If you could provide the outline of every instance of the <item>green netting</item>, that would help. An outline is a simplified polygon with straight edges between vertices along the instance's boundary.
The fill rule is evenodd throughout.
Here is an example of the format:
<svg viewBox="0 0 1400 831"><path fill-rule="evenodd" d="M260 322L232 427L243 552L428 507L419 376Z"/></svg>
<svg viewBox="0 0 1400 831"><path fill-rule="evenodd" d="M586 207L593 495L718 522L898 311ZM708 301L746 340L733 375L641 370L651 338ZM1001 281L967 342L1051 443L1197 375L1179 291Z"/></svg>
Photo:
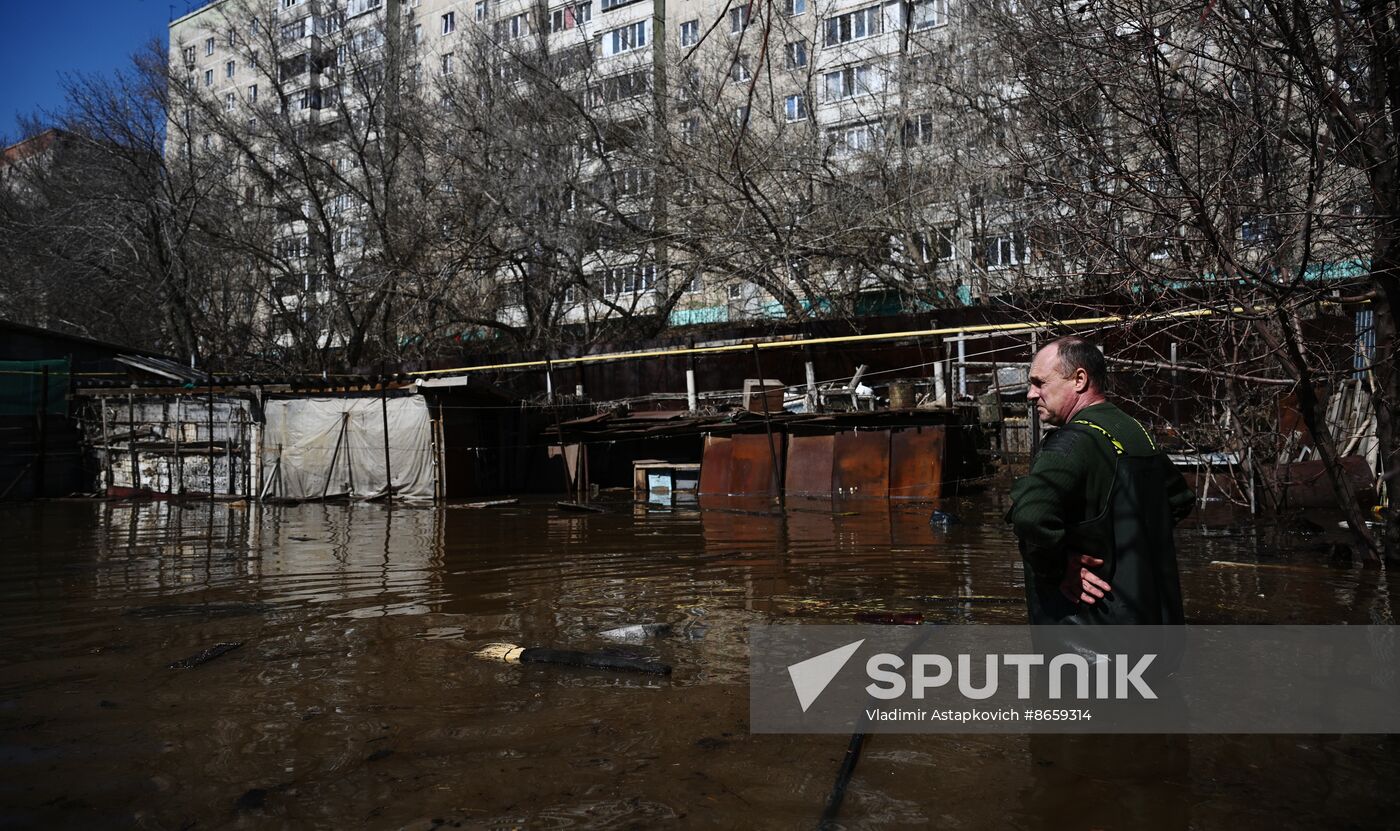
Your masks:
<svg viewBox="0 0 1400 831"><path fill-rule="evenodd" d="M48 370L47 395L43 405L43 410L52 415L64 415L67 411L66 397L69 384L69 362L65 359L51 359L38 361L0 361L0 416L37 415L40 411L40 401L44 384L44 369Z"/></svg>

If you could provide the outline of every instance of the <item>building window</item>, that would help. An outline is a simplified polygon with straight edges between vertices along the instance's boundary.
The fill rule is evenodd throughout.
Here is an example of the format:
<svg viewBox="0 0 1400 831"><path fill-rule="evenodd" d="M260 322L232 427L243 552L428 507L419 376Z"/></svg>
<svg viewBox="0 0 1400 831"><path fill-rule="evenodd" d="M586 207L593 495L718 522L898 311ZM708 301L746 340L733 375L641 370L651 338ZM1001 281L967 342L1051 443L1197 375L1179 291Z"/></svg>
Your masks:
<svg viewBox="0 0 1400 831"><path fill-rule="evenodd" d="M185 64L189 67L193 67L196 62L197 47L193 46L191 46L184 48L183 55Z"/></svg>
<svg viewBox="0 0 1400 831"><path fill-rule="evenodd" d="M880 143L880 127L873 123L864 123L829 130L827 134L828 141L832 154L838 157L847 157L852 155L874 151Z"/></svg>
<svg viewBox="0 0 1400 831"><path fill-rule="evenodd" d="M447 35L455 32L455 12L450 11L441 15L441 35Z"/></svg>
<svg viewBox="0 0 1400 831"><path fill-rule="evenodd" d="M733 117L735 125L741 129L745 128L749 120L750 114L750 105L740 105L734 109Z"/></svg>
<svg viewBox="0 0 1400 831"><path fill-rule="evenodd" d="M604 12L608 11L612 9L628 5L640 1L638 0L601 0L601 10Z"/></svg>
<svg viewBox="0 0 1400 831"><path fill-rule="evenodd" d="M307 19L305 18L283 25L280 30L282 43L290 43L305 37L307 32L306 27Z"/></svg>
<svg viewBox="0 0 1400 831"><path fill-rule="evenodd" d="M843 100L862 94L868 94L878 91L879 79L873 67L866 65L847 67L823 74L823 87L825 99L829 101Z"/></svg>
<svg viewBox="0 0 1400 831"><path fill-rule="evenodd" d="M987 268L1004 268L1028 263L1029 253L1024 233L1019 231L1010 231L991 236L983 240Z"/></svg>
<svg viewBox="0 0 1400 831"><path fill-rule="evenodd" d="M881 7L877 5L840 15L827 18L825 28L825 46L831 46L870 37L880 33L881 29Z"/></svg>
<svg viewBox="0 0 1400 831"><path fill-rule="evenodd" d="M1241 241L1247 245L1260 245L1270 242L1275 238L1270 217L1252 217L1241 223L1240 230Z"/></svg>
<svg viewBox="0 0 1400 831"><path fill-rule="evenodd" d="M236 62L231 60L226 63L225 70L226 74L226 78L234 78L236 71Z"/></svg>
<svg viewBox="0 0 1400 831"><path fill-rule="evenodd" d="M698 135L699 127L699 118L694 116L689 116L681 121L680 130L681 140L686 143L690 143L694 142Z"/></svg>
<svg viewBox="0 0 1400 831"><path fill-rule="evenodd" d="M746 4L745 5L734 7L729 10L729 20L731 33L737 34L744 30L750 24L750 6Z"/></svg>
<svg viewBox="0 0 1400 831"><path fill-rule="evenodd" d="M805 99L805 95L799 94L785 97L785 113L787 122L794 122L806 120L807 116L807 111Z"/></svg>
<svg viewBox="0 0 1400 831"><path fill-rule="evenodd" d="M587 2L571 4L551 11L550 31L555 32L569 30L583 25L591 20L592 2Z"/></svg>
<svg viewBox="0 0 1400 831"><path fill-rule="evenodd" d="M487 17L489 8L487 0L478 0L474 6L474 19L478 22L484 22Z"/></svg>
<svg viewBox="0 0 1400 831"><path fill-rule="evenodd" d="M204 75L204 85L208 87L213 85L214 75L214 69L206 69Z"/></svg>
<svg viewBox="0 0 1400 831"><path fill-rule="evenodd" d="M440 56L440 74L444 76L451 75L453 71L453 57L452 53L446 53Z"/></svg>
<svg viewBox="0 0 1400 831"><path fill-rule="evenodd" d="M680 23L679 33L679 45L683 47L692 46L698 43L699 39L699 20L691 20Z"/></svg>
<svg viewBox="0 0 1400 831"><path fill-rule="evenodd" d="M785 45L785 64L787 68L794 69L806 67L808 62L808 55L807 42L803 39L798 41L790 42Z"/></svg>
<svg viewBox="0 0 1400 831"><path fill-rule="evenodd" d="M796 16L805 13L806 9L806 0L785 0L784 13L788 16Z"/></svg>
<svg viewBox="0 0 1400 831"><path fill-rule="evenodd" d="M521 13L493 24L493 36L498 41L507 41L517 39L529 34L529 13Z"/></svg>
<svg viewBox="0 0 1400 831"><path fill-rule="evenodd" d="M915 233L914 240L920 261L926 263L951 261L954 257L954 236L952 227L931 228L927 233Z"/></svg>
<svg viewBox="0 0 1400 831"><path fill-rule="evenodd" d="M333 34L342 30L344 26L344 19L339 13L331 12L331 13L314 18L313 30L316 35L323 36Z"/></svg>
<svg viewBox="0 0 1400 831"><path fill-rule="evenodd" d="M249 103L255 103L258 98L258 87L256 83L248 87L248 99Z"/></svg>
<svg viewBox="0 0 1400 831"><path fill-rule="evenodd" d="M947 25L948 21L948 0L919 0L912 5L910 15L910 28L915 31Z"/></svg>
<svg viewBox="0 0 1400 831"><path fill-rule="evenodd" d="M927 145L933 141L933 113L922 113L912 116L904 122L902 136L905 146Z"/></svg>
<svg viewBox="0 0 1400 831"><path fill-rule="evenodd" d="M300 0L281 0L281 7L284 9L288 9L293 7L297 5Z"/></svg>
<svg viewBox="0 0 1400 831"><path fill-rule="evenodd" d="M209 36L205 41L205 48L204 52L206 56L213 55L215 48L215 38Z"/></svg>
<svg viewBox="0 0 1400 831"><path fill-rule="evenodd" d="M645 168L631 168L617 171L613 175L613 182L616 193L620 196L635 196L644 194L649 190L652 179L652 172Z"/></svg>
<svg viewBox="0 0 1400 831"><path fill-rule="evenodd" d="M647 21L643 20L603 33L603 56L609 56L638 49L644 47L647 42Z"/></svg>
<svg viewBox="0 0 1400 831"><path fill-rule="evenodd" d="M748 64L748 60L746 56L742 55L736 55L729 72L730 81L739 82L745 82L751 79L751 74Z"/></svg>
<svg viewBox="0 0 1400 831"><path fill-rule="evenodd" d="M592 93L593 106L597 106L641 96L648 88L649 75L644 71L635 71L602 79Z"/></svg>
<svg viewBox="0 0 1400 831"><path fill-rule="evenodd" d="M225 111L230 112L234 110L235 106L235 94L230 92L225 95L225 105L224 107Z"/></svg>
<svg viewBox="0 0 1400 831"><path fill-rule="evenodd" d="M413 28L412 42L414 45L418 45L422 43L422 24L415 24Z"/></svg>
<svg viewBox="0 0 1400 831"><path fill-rule="evenodd" d="M607 269L604 273L604 293L609 296L617 296L651 291L654 287L656 270L654 265L635 265Z"/></svg>

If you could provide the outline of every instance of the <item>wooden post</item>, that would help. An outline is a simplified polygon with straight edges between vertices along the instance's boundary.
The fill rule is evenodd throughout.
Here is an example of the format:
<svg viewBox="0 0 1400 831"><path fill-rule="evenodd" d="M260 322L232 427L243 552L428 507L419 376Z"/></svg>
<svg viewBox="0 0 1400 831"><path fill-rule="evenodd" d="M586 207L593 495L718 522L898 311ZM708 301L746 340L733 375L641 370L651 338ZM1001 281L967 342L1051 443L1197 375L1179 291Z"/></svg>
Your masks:
<svg viewBox="0 0 1400 831"><path fill-rule="evenodd" d="M958 397L967 396L966 344L966 333L960 331L956 338L957 342L958 368Z"/></svg>
<svg viewBox="0 0 1400 831"><path fill-rule="evenodd" d="M107 397L98 397L98 401L100 409L103 439L104 479L104 490L109 493L113 482L113 473L112 466L113 462L106 403Z"/></svg>
<svg viewBox="0 0 1400 831"><path fill-rule="evenodd" d="M329 487L339 455L340 449L345 437L348 418L348 413L343 411L341 429L338 435L337 442L333 450L333 455L323 483L323 491L321 499L324 501L327 497Z"/></svg>
<svg viewBox="0 0 1400 831"><path fill-rule="evenodd" d="M785 505L785 499L782 484L782 478L772 432L771 419L768 403L768 393L765 382L765 376L762 369L758 343L755 342L752 347L758 379L758 385L763 407L764 421L770 458L771 476L772 483L777 495L779 506Z"/></svg>
<svg viewBox="0 0 1400 831"><path fill-rule="evenodd" d="M576 459L574 475L570 476L567 451L562 432L562 426L558 411L558 407L553 395L552 370L552 360L546 360L546 378L548 394L548 403L552 412L556 429L556 437L565 479L565 495L576 491L579 471L579 466ZM582 444L580 444L580 452L582 452ZM583 499L579 499L580 504Z"/></svg>
<svg viewBox="0 0 1400 831"><path fill-rule="evenodd" d="M207 453L208 465L208 488L209 498L212 503L215 494L214 471L214 446L213 423L213 400L212 377L209 382L207 394L207 421L208 443Z"/></svg>
<svg viewBox="0 0 1400 831"><path fill-rule="evenodd" d="M1000 386L999 365L996 356L995 340L989 335L987 342L987 354L991 364L995 410L998 427L997 434L998 453L1004 454L1006 450L1006 426L1002 404L1002 395Z"/></svg>
<svg viewBox="0 0 1400 831"><path fill-rule="evenodd" d="M1028 401L1029 437L1030 458L1034 459L1038 453L1040 444L1040 421L1038 410L1034 404ZM1032 363L1038 350L1038 334L1033 331L1030 336L1030 359ZM1030 369L1028 364L1027 381L1029 392L1030 376Z"/></svg>
<svg viewBox="0 0 1400 831"><path fill-rule="evenodd" d="M35 498L44 496L47 434L47 402L49 387L49 367L46 365L42 367L40 382L40 393L38 401L36 432L36 455L33 472L33 487Z"/></svg>
<svg viewBox="0 0 1400 831"><path fill-rule="evenodd" d="M806 410L810 413L820 412L820 403L814 362L808 359L805 363L806 389ZM807 350L810 355L810 346Z"/></svg>
<svg viewBox="0 0 1400 831"><path fill-rule="evenodd" d="M438 401L437 440L437 456L438 468L436 476L438 483L439 499L446 500L447 473L445 465L445 423L443 419L443 404L440 397Z"/></svg>
<svg viewBox="0 0 1400 831"><path fill-rule="evenodd" d="M1180 430L1180 405L1179 382L1179 373L1176 368L1178 364L1178 343L1173 341L1170 345L1170 354L1172 394L1172 424L1174 429Z"/></svg>
<svg viewBox="0 0 1400 831"><path fill-rule="evenodd" d="M173 448L176 482L172 483L172 493L176 495L184 494L183 466L183 461L181 451L181 443L183 431L183 419L182 406L183 394L177 394L176 401L175 419Z"/></svg>
<svg viewBox="0 0 1400 831"><path fill-rule="evenodd" d="M380 382L381 386L381 411L384 439L383 443L386 481L386 500L392 504L393 490L393 485L390 453L389 424L387 414L387 393L384 378L381 374Z"/></svg>
<svg viewBox="0 0 1400 831"><path fill-rule="evenodd" d="M140 486L139 458L135 438L135 423L134 394L128 393L129 424L128 439L131 455L131 463L132 485L133 489L139 490Z"/></svg>

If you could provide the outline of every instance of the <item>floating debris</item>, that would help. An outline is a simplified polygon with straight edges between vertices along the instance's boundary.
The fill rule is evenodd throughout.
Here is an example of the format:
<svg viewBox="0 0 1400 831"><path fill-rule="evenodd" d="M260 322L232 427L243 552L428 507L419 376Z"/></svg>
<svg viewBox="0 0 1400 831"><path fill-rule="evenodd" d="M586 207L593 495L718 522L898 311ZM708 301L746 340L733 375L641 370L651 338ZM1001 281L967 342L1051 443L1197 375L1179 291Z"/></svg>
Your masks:
<svg viewBox="0 0 1400 831"><path fill-rule="evenodd" d="M627 625L599 632L599 636L612 640L634 642L654 638L665 637L671 634L673 627L668 623L652 623Z"/></svg>
<svg viewBox="0 0 1400 831"><path fill-rule="evenodd" d="M854 616L854 620L859 623L885 625L896 625L907 626L918 625L924 622L924 617L921 613L913 612L882 612L869 611L865 612L857 612Z"/></svg>
<svg viewBox="0 0 1400 831"><path fill-rule="evenodd" d="M492 643L473 654L480 658L510 663L543 663L620 671L627 671L661 675L670 675L673 669L668 665L645 659L601 653L594 653L533 647L525 647L504 643Z"/></svg>
<svg viewBox="0 0 1400 831"><path fill-rule="evenodd" d="M197 654L169 664L168 669L191 669L215 659L242 646L244 642L221 642L204 650Z"/></svg>
<svg viewBox="0 0 1400 831"><path fill-rule="evenodd" d="M557 507L567 510L583 512L600 513L605 513L603 508L576 502L560 501L555 503Z"/></svg>

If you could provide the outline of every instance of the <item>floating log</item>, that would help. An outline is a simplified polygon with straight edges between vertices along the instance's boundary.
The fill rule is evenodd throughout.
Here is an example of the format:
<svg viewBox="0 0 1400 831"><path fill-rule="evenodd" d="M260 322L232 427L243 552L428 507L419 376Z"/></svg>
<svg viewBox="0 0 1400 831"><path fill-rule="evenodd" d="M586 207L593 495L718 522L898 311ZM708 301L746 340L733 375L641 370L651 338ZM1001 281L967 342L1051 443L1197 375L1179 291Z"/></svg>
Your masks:
<svg viewBox="0 0 1400 831"><path fill-rule="evenodd" d="M494 643L487 645L474 654L479 658L510 663L542 663L661 675L670 675L673 669L668 665L649 660L608 654L521 646L503 643Z"/></svg>
<svg viewBox="0 0 1400 831"><path fill-rule="evenodd" d="M191 669L215 659L242 646L244 642L221 642L204 650L197 654L169 664L168 669Z"/></svg>
<svg viewBox="0 0 1400 831"><path fill-rule="evenodd" d="M907 626L918 625L924 623L924 616L917 612L857 612L854 616L855 622L869 624Z"/></svg>
<svg viewBox="0 0 1400 831"><path fill-rule="evenodd" d="M594 506L576 502L558 501L555 506L563 509L573 511L597 513L605 513L604 509Z"/></svg>

